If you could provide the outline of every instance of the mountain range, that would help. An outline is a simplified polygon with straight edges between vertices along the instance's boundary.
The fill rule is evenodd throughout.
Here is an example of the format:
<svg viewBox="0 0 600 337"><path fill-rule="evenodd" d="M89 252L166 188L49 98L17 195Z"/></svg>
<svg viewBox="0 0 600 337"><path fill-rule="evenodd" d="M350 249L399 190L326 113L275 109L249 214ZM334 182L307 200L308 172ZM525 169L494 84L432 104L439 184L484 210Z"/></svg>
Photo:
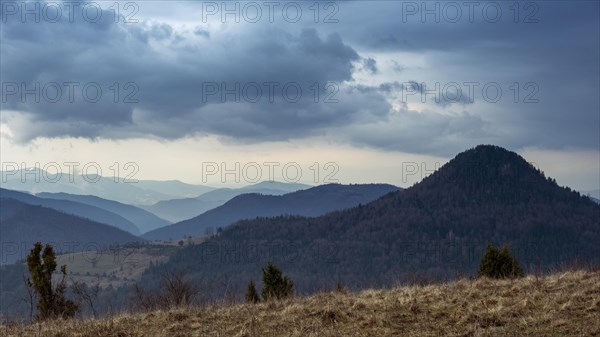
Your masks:
<svg viewBox="0 0 600 337"><path fill-rule="evenodd" d="M222 188L216 189L192 198L188 198L165 200L149 206L143 206L145 209L162 218L173 222L177 222L192 218L221 205L238 195L250 193L257 193L267 195L281 195L311 187L310 185L291 183L284 183L272 181L267 181L239 188Z"/></svg>
<svg viewBox="0 0 600 337"><path fill-rule="evenodd" d="M97 207L109 211L126 219L135 225L139 229L138 234L147 232L171 224L170 222L159 217L141 208L115 201L101 198L93 195L79 195L64 193L55 193L43 192L37 194L37 196L46 199L66 200Z"/></svg>
<svg viewBox="0 0 600 337"><path fill-rule="evenodd" d="M252 219L258 217L266 217L284 215L318 216L333 211L351 207L372 201L388 193L399 190L396 186L385 184L375 184L353 185L327 184L281 195L269 195L254 193L238 195L224 204L193 218L151 231L142 236L147 240L166 240L188 236L201 236L242 219ZM208 193L213 194L217 192L223 193L223 191L216 190Z"/></svg>
<svg viewBox="0 0 600 337"><path fill-rule="evenodd" d="M547 271L577 261L600 264L600 205L568 188L560 186L517 154L497 146L481 145L459 154L438 170L410 188L388 194L370 203L316 217L284 216L246 220L235 223L202 244L189 246L181 250L165 264L152 267L144 273L143 283L150 284L167 270L185 271L189 276L207 283L228 284L228 288L215 296L227 296L227 291L242 294L250 278L260 283L261 267L272 260L290 276L299 292L311 292L340 283L352 288L364 288L389 285L416 277L431 279L449 279L474 274L486 244L509 245L517 258L527 271Z"/></svg>
<svg viewBox="0 0 600 337"><path fill-rule="evenodd" d="M213 299L243 294L250 278L260 287L261 269L268 261L274 261L294 282L299 294L333 287L338 282L351 289L393 285L399 282L422 280L445 280L475 274L479 260L487 243L508 244L526 271L552 271L579 260L594 266L600 264L600 206L591 199L557 183L515 153L496 146L482 145L461 153L438 170L410 188L402 190L386 184L309 186L263 183L239 189L216 189L191 199L190 219L158 228L168 222L143 209L91 195L42 193L35 195L0 188L1 264L12 263L25 257L34 241L51 242L60 251L87 249L144 240L118 228L139 227L145 239L178 239L186 235L213 234L205 242L195 241L177 248L177 253L166 262L154 265L145 271L139 283L143 286L154 286L167 271L180 271L205 287L203 293ZM21 263L1 267L3 284L0 293L5 303L9 296L12 300L0 310L12 310L24 293L21 277L25 269ZM128 289L105 290L105 299L128 296ZM214 209L202 212L202 201L218 204ZM206 228L223 228L215 232Z"/></svg>
<svg viewBox="0 0 600 337"><path fill-rule="evenodd" d="M20 201L27 204L47 207L64 213L78 216L82 218L86 218L99 223L110 225L135 235L140 235L140 230L134 223L120 215L103 208L88 204L70 200L54 199L43 198L23 192L16 191L0 188L0 199L6 199L8 198Z"/></svg>
<svg viewBox="0 0 600 337"><path fill-rule="evenodd" d="M7 198L3 196L1 200L0 227L2 250L0 260L1 264L13 263L26 257L33 244L37 241L52 244L58 252L94 251L104 247L132 242L141 241L138 237L120 229L84 218L69 214L63 213L54 209L42 206L29 204L12 198Z"/></svg>
<svg viewBox="0 0 600 337"><path fill-rule="evenodd" d="M80 195L92 195L133 205L150 205L162 200L196 196L215 189L209 186L188 184L175 180L169 181L137 180L134 175L131 179L120 179L116 180L112 177L85 176L81 175L64 173L59 175L35 168L22 170L8 171L1 171L2 181L2 187L7 189L30 192L34 194L44 192L60 193L61 192Z"/></svg>

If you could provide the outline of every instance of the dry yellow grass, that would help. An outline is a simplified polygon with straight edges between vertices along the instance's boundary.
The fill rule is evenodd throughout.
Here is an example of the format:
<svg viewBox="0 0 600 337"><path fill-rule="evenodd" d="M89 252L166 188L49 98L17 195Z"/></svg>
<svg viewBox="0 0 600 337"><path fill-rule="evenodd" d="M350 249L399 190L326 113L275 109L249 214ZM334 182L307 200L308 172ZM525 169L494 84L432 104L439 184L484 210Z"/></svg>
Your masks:
<svg viewBox="0 0 600 337"><path fill-rule="evenodd" d="M173 245L169 243L163 245L157 245L146 247L124 247L114 250L108 249L97 251L90 251L57 255L57 265L66 265L70 278L90 284L99 281L101 287L105 287L109 285L116 287L129 284L130 286L140 279L141 275L149 266L151 262L156 263L161 263L167 261L169 257L175 254L178 249ZM56 276L60 279L60 274Z"/></svg>
<svg viewBox="0 0 600 337"><path fill-rule="evenodd" d="M318 336L511 336L600 336L600 272L576 271L539 278L532 276L518 280L462 280L442 285L401 287L389 290L369 290L350 294L327 293L282 301L252 305L247 304L198 308L184 308L149 313L125 315L97 320L51 322L22 326L2 327L1 336L80 337L174 337L203 336L212 337L235 336L241 337Z"/></svg>

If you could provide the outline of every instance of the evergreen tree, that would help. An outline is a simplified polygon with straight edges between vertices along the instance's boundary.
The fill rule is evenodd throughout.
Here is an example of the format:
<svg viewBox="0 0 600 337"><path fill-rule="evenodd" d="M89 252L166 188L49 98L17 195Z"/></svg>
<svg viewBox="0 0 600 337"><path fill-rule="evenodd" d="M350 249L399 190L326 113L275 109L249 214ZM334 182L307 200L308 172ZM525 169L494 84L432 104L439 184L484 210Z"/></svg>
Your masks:
<svg viewBox="0 0 600 337"><path fill-rule="evenodd" d="M516 278L525 276L523 270L514 256L510 252L508 245L505 245L500 253L501 268L501 274L505 277Z"/></svg>
<svg viewBox="0 0 600 337"><path fill-rule="evenodd" d="M27 259L28 268L32 278L27 281L31 284L38 295L38 303L37 307L38 311L38 318L45 319L51 316L52 310L53 294L51 280L52 274L56 268L56 264L53 250L50 245L46 245L43 253L43 257L39 257L42 250L42 245L40 242L36 242Z"/></svg>
<svg viewBox="0 0 600 337"><path fill-rule="evenodd" d="M260 298L258 294L254 283L253 280L250 280L248 286L247 293L246 291L245 299L247 303L256 303L260 302Z"/></svg>
<svg viewBox="0 0 600 337"><path fill-rule="evenodd" d="M54 289L52 283L52 276L57 266L55 253L51 245L47 244L43 248L41 242L36 242L27 258L27 265L32 278L27 280L38 295L38 310L37 319L42 320L60 317L65 318L74 316L78 309L78 305L74 302L65 298L66 284L66 266L61 266L62 279Z"/></svg>
<svg viewBox="0 0 600 337"><path fill-rule="evenodd" d="M280 299L288 297L293 294L293 283L288 277L283 275L281 270L275 266L272 262L268 262L267 266L262 269L263 275L263 283L262 296L265 301L275 298L276 299Z"/></svg>
<svg viewBox="0 0 600 337"><path fill-rule="evenodd" d="M500 250L491 243L488 244L480 263L479 270L479 276L485 276L493 278L510 278L523 277L524 273L517 260L511 253L507 245L504 246L502 250Z"/></svg>

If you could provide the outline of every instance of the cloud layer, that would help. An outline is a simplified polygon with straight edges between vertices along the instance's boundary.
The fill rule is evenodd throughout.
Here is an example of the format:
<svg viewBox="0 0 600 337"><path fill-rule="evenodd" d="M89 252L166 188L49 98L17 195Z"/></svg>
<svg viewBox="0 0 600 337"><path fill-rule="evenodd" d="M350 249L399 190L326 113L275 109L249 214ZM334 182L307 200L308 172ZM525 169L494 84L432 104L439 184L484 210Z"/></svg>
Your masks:
<svg viewBox="0 0 600 337"><path fill-rule="evenodd" d="M514 148L526 147L599 149L599 23L597 2L545 2L512 10L504 3L478 3L471 14L463 5L460 18L444 3L439 3L438 17L422 13L421 3L356 1L336 4L337 8L321 8L320 21L328 13L339 22L314 23L315 13L302 3L303 17L297 23L281 20L237 23L232 19L224 23L218 15L204 21L201 11L208 9L201 3L183 2L158 15L157 4L138 2L137 23L124 24L128 11L114 17L106 7L98 21L82 20L49 22L42 12L40 23L3 5L1 50L2 84L2 123L9 127L14 141L27 142L39 137L74 137L120 139L145 137L171 140L190 136L217 135L229 141L252 143L320 136L342 143L383 149L446 155L479 143L495 143ZM502 92L497 102L491 92L499 88Z"/></svg>

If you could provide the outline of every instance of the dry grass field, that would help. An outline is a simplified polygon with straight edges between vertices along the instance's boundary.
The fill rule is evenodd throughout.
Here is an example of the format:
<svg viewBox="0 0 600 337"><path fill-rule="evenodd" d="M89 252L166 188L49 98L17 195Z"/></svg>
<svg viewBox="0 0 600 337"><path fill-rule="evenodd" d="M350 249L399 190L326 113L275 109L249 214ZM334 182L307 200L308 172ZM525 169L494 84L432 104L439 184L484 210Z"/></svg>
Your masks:
<svg viewBox="0 0 600 337"><path fill-rule="evenodd" d="M530 276L516 280L493 280L489 279L463 280L445 284L403 287L383 290L368 290L356 293L335 292L253 305L247 304L224 306L181 308L165 311L122 315L95 320L81 320L59 321L28 325L3 326L0 335L15 337L155 337L183 337L200 336L213 337L236 336L240 337L319 336L405 336L409 337L418 336L554 336L559 337L600 336L600 272L577 271L557 274L545 277Z"/></svg>
<svg viewBox="0 0 600 337"><path fill-rule="evenodd" d="M191 237L184 240L155 241L148 245L137 247L124 246L96 251L89 251L57 255L57 265L66 265L70 278L90 284L99 283L102 288L111 285L115 287L133 284L139 280L143 272L149 267L151 262L156 264L165 262L182 247L192 244L199 244L207 239L204 237ZM182 241L184 245L180 245L179 241Z"/></svg>
<svg viewBox="0 0 600 337"><path fill-rule="evenodd" d="M162 263L175 253L176 247L165 246L164 247L122 248L113 251L109 250L95 251L80 253L66 254L57 256L57 264L60 265L66 264L71 278L90 284L99 281L102 288L111 285L117 287L126 284L132 284L139 279L144 270L148 268L151 262L156 263Z"/></svg>

